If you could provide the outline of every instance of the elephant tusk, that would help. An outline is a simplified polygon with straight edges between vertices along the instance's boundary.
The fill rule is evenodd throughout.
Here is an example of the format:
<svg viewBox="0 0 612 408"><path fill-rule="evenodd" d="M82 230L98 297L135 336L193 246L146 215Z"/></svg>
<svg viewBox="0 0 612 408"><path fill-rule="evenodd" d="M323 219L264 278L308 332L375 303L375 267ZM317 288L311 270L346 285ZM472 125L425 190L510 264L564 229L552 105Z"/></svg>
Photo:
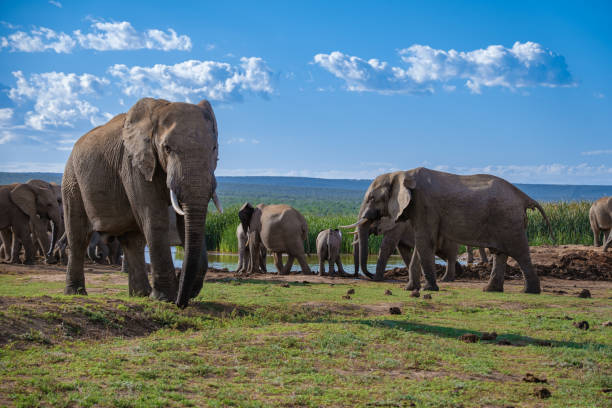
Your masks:
<svg viewBox="0 0 612 408"><path fill-rule="evenodd" d="M219 213L223 214L223 209L218 197L215 190L212 197L213 202Z"/></svg>
<svg viewBox="0 0 612 408"><path fill-rule="evenodd" d="M358 234L358 231L351 231L347 232L347 234L354 235Z"/></svg>
<svg viewBox="0 0 612 408"><path fill-rule="evenodd" d="M359 243L359 239L355 240L352 242L352 245L355 245Z"/></svg>
<svg viewBox="0 0 612 408"><path fill-rule="evenodd" d="M346 229L355 228L360 226L365 223L369 221L367 218L362 218L357 222L353 224L344 226L339 226L339 228Z"/></svg>
<svg viewBox="0 0 612 408"><path fill-rule="evenodd" d="M181 208L177 198L176 195L172 189L171 188L170 193L171 203L173 208L177 214L178 214L184 217L185 213Z"/></svg>

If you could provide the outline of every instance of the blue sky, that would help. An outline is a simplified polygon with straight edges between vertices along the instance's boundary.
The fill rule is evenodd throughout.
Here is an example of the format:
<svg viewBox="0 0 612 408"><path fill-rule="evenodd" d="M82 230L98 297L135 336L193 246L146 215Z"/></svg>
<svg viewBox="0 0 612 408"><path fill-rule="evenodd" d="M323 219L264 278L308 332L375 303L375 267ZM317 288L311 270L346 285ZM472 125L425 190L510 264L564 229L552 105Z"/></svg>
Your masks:
<svg viewBox="0 0 612 408"><path fill-rule="evenodd" d="M113 115L125 111L143 95L181 101L211 100L219 122L220 153L217 175L263 175L338 178L371 178L383 172L422 166L465 174L487 172L521 183L612 184L612 2L517 1L428 2L181 2L181 7L168 7L169 2L135 1L68 2L58 1L2 2L0 19L0 171L61 171L75 139Z"/></svg>

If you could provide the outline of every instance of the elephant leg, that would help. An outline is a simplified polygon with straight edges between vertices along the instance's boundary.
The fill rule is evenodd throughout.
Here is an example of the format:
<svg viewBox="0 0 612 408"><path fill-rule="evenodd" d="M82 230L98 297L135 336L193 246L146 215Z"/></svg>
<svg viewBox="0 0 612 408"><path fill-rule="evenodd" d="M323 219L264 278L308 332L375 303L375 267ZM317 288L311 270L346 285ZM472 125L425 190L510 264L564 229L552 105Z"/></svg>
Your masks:
<svg viewBox="0 0 612 408"><path fill-rule="evenodd" d="M2 248L3 252L0 255L0 260L5 262L9 260L11 255L9 251L12 246L12 231L8 228L0 231L0 235L2 242Z"/></svg>
<svg viewBox="0 0 612 408"><path fill-rule="evenodd" d="M320 253L318 254L319 266L319 274L320 276L324 276L326 272L325 269L325 259L322 253Z"/></svg>
<svg viewBox="0 0 612 408"><path fill-rule="evenodd" d="M312 273L307 261L305 253L301 253L296 256L296 257L301 268L302 273L305 274L311 275ZM330 261L330 273L333 267L333 266Z"/></svg>
<svg viewBox="0 0 612 408"><path fill-rule="evenodd" d="M426 284L423 290L438 291L439 289L437 283L436 285L435 269L435 256L433 248L432 241L429 237L421 237L421 239L416 238L416 247L421 263L421 268L426 279Z"/></svg>
<svg viewBox="0 0 612 408"><path fill-rule="evenodd" d="M347 273L344 271L340 256L339 254L336 258L335 262L338 269L338 272L339 276L347 276Z"/></svg>
<svg viewBox="0 0 612 408"><path fill-rule="evenodd" d="M129 267L127 262L127 258L124 250L124 254L121 265L121 272L127 274L129 274Z"/></svg>
<svg viewBox="0 0 612 408"><path fill-rule="evenodd" d="M274 252L273 255L275 266L279 275L283 273L283 267L284 269L282 258L282 253L278 252Z"/></svg>
<svg viewBox="0 0 612 408"><path fill-rule="evenodd" d="M398 240L394 238L394 234L384 235L382 240L379 252L376 268L376 272L374 280L379 281L384 280L384 275L388 260L397 246L398 244Z"/></svg>
<svg viewBox="0 0 612 408"><path fill-rule="evenodd" d="M487 264L489 263L489 260L486 251L487 250L483 247L479 247L480 259L480 263Z"/></svg>
<svg viewBox="0 0 612 408"><path fill-rule="evenodd" d="M175 301L178 290L178 281L174 267L170 247L167 240L167 224L160 228L155 228L151 225L145 225L145 236L149 251L151 261L152 289L150 296L155 299L165 301ZM138 259L144 261L144 243L141 239L137 240L137 247L134 251L140 253L142 245L142 256L138 254ZM194 289L198 281L203 281L202 271L200 271L194 283ZM130 268L132 265L132 259L129 260ZM164 208L164 214L168 213Z"/></svg>
<svg viewBox="0 0 612 408"><path fill-rule="evenodd" d="M333 261L330 257L330 259L328 259L329 270L329 274L330 276L334 276L336 275L335 266Z"/></svg>
<svg viewBox="0 0 612 408"><path fill-rule="evenodd" d="M415 248L412 253L411 259L409 263L409 281L406 288L408 290L417 290L421 288L421 261Z"/></svg>
<svg viewBox="0 0 612 408"><path fill-rule="evenodd" d="M608 230L607 233L607 235L603 249L603 252L606 252L608 248L610 248L612 245L612 234L610 230Z"/></svg>
<svg viewBox="0 0 612 408"><path fill-rule="evenodd" d="M506 268L506 262L509 255L498 253L494 254L492 270L489 282L488 283L483 290L489 292L503 292L504 276Z"/></svg>
<svg viewBox="0 0 612 408"><path fill-rule="evenodd" d="M523 240L518 250L508 254L508 255L513 257L518 263L522 273L524 281L524 293L530 293L537 294L541 293L540 280L531 261L530 250L526 235L522 235Z"/></svg>
<svg viewBox="0 0 612 408"><path fill-rule="evenodd" d="M29 224L27 222L13 227L13 235L12 258L12 262L16 264L19 260L19 256L20 246L22 244L25 250L25 255L24 264L33 264L34 262L36 250L33 242L31 236L30 231Z"/></svg>
<svg viewBox="0 0 612 408"><path fill-rule="evenodd" d="M64 198L64 212L66 227L67 240L69 251L66 279L66 286L64 290L64 294L74 294L87 295L85 286L84 263L87 248L90 236L90 227L78 187L73 187ZM64 179L71 178L67 171L64 175ZM75 179L71 184L78 186Z"/></svg>
<svg viewBox="0 0 612 408"><path fill-rule="evenodd" d="M132 232L124 235L119 239L124 250L124 261L122 267L126 269L128 274L128 283L129 295L143 297L152 295L152 290L147 275L144 255L145 241L144 236L139 232Z"/></svg>
<svg viewBox="0 0 612 408"><path fill-rule="evenodd" d="M260 258L260 268L263 273L267 273L267 250L262 244L261 249Z"/></svg>
<svg viewBox="0 0 612 408"><path fill-rule="evenodd" d="M284 266L282 275L287 275L291 273L291 269L295 258L293 255L289 254L288 253L288 258L287 262Z"/></svg>
<svg viewBox="0 0 612 408"><path fill-rule="evenodd" d="M467 258L467 263L469 264L473 263L474 259L473 254L473 247L469 246L466 246Z"/></svg>

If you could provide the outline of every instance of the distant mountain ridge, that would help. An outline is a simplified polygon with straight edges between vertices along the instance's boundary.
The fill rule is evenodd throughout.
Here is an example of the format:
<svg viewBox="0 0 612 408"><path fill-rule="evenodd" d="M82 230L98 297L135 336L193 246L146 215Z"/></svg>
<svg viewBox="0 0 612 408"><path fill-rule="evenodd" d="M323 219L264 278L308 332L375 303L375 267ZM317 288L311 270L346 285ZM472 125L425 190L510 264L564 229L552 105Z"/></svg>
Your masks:
<svg viewBox="0 0 612 408"><path fill-rule="evenodd" d="M247 197L255 201L273 201L297 199L314 200L333 200L348 201L361 200L372 180L328 179L297 177L239 176L234 177L226 176L217 176L219 196L230 200L230 204L235 200L239 201ZM612 196L612 185L562 185L540 184L514 184L519 188L533 198L539 201L578 201L582 200L593 201L603 196ZM8 184L16 182L24 182L30 179L40 179L51 182L61 183L62 173L16 173L0 172L0 184Z"/></svg>

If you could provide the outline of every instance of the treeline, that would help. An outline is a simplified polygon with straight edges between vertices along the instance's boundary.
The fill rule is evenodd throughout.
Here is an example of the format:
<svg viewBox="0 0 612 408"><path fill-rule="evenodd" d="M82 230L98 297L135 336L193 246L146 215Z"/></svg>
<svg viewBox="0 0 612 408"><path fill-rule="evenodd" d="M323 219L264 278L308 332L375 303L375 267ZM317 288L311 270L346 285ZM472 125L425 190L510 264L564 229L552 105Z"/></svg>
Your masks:
<svg viewBox="0 0 612 408"><path fill-rule="evenodd" d="M589 245L593 242L588 216L588 212L591 205L589 201L572 202L542 203L542 205L549 219L558 244L578 244ZM207 221L207 246L209 250L225 252L237 252L238 248L235 231L239 221L238 216L239 204L226 208L225 214L219 214L210 210ZM353 210L344 213L328 214L320 208L310 207L312 203L307 202L303 203L298 202L293 206L303 213L307 220L309 227L308 240L305 247L309 253L316 253L316 237L320 231L329 228L336 228L340 225L352 224L356 221L357 213L356 204ZM548 228L543 218L538 211L529 210L527 234L531 245L552 244ZM342 252L351 253L353 236L348 234L343 234ZM382 236L370 236L370 253L374 254L378 252Z"/></svg>

